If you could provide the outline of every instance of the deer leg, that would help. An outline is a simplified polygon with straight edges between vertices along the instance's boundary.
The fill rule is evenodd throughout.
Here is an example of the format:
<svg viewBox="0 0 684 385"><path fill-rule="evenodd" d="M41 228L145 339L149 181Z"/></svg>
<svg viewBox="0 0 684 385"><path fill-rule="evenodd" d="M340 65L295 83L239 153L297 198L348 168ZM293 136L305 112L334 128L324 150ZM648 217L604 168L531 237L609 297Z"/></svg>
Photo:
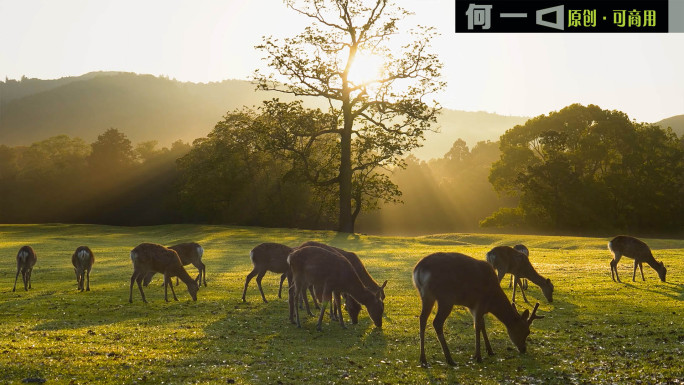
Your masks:
<svg viewBox="0 0 684 385"><path fill-rule="evenodd" d="M318 309L320 308L319 305L317 297L314 295L314 291L313 286L311 286L309 287L310 295L311 293L313 303L315 308Z"/></svg>
<svg viewBox="0 0 684 385"><path fill-rule="evenodd" d="M529 302L526 297L525 292L522 285L521 280L521 279L516 276L515 279L514 285L516 285L517 284L520 288L521 293L523 297L525 303L529 303Z"/></svg>
<svg viewBox="0 0 684 385"><path fill-rule="evenodd" d="M482 335L484 340L488 355L494 355L494 353L491 347L486 331L486 327L483 314L479 317L481 318L481 323L480 321Z"/></svg>
<svg viewBox="0 0 684 385"><path fill-rule="evenodd" d="M89 282L89 277L90 269L86 270L86 276L87 282L86 287L86 291L90 291Z"/></svg>
<svg viewBox="0 0 684 385"><path fill-rule="evenodd" d="M454 366L455 364L452 358L444 336L443 329L444 324L446 319L450 313L453 307L453 304L446 304L443 302L438 304L438 307L436 315L433 321L433 326L436 332L439 341L442 347L446 360L448 364Z"/></svg>
<svg viewBox="0 0 684 385"><path fill-rule="evenodd" d="M289 319L291 323L295 324L294 317L296 309L295 291L295 287L294 286L290 286L288 290L288 295L289 315Z"/></svg>
<svg viewBox="0 0 684 385"><path fill-rule="evenodd" d="M176 296L172 281L172 277L168 277L168 285L170 288L171 289L174 300L174 301L178 301L178 300Z"/></svg>
<svg viewBox="0 0 684 385"><path fill-rule="evenodd" d="M332 293L324 284L322 291L320 307L320 312L316 329L319 331L322 331L322 320L328 304L332 299Z"/></svg>
<svg viewBox="0 0 684 385"><path fill-rule="evenodd" d="M281 298L281 294L284 280L285 280L287 274L285 273L284 273L281 275L280 282L278 296L278 298Z"/></svg>
<svg viewBox="0 0 684 385"><path fill-rule="evenodd" d="M435 302L435 299L431 297L421 297L422 307L420 316L419 320L420 326L420 358L421 366L427 367L427 361L425 356L425 352L424 345L426 324Z"/></svg>
<svg viewBox="0 0 684 385"><path fill-rule="evenodd" d="M14 286L12 291L15 292L16 288L16 284L18 279L18 277L20 273L20 269L18 266L17 271L17 273L16 273Z"/></svg>
<svg viewBox="0 0 684 385"><path fill-rule="evenodd" d="M338 315L340 324L342 328L346 329L346 327L344 323L341 308L341 297L339 292L334 292L334 308L335 308Z"/></svg>
<svg viewBox="0 0 684 385"><path fill-rule="evenodd" d="M246 297L246 292L248 285L252 278L258 274L258 272L256 268L255 268L247 275L243 291L242 300L244 302L246 302L245 295Z"/></svg>
<svg viewBox="0 0 684 385"><path fill-rule="evenodd" d="M639 265L642 277L642 281L645 281L645 278L643 272L643 263L640 262Z"/></svg>
<svg viewBox="0 0 684 385"><path fill-rule="evenodd" d="M142 282L143 278L144 278L142 274L138 274L135 280L136 282L142 297L144 303L147 303L146 298L143 291L142 286Z"/></svg>
<svg viewBox="0 0 684 385"><path fill-rule="evenodd" d="M207 287L206 280L206 267L204 263L200 261L199 263L201 268L200 271L200 275L202 275L202 279L203 281L204 287ZM199 286L199 283L198 284Z"/></svg>
<svg viewBox="0 0 684 385"><path fill-rule="evenodd" d="M176 286L180 285L179 284L179 279L177 276L176 279L177 277L176 282Z"/></svg>
<svg viewBox="0 0 684 385"><path fill-rule="evenodd" d="M618 273L617 265L622 255L618 253L615 253L613 259L610 263L611 269L611 277L613 277L613 271L615 275L613 279L614 281L617 280L617 282L621 282L619 278Z"/></svg>
<svg viewBox="0 0 684 385"><path fill-rule="evenodd" d="M475 346L475 356L474 356L477 362L482 362L480 344L480 337L481 331L483 328L483 317L475 315L474 314L475 324L474 326L475 330L476 337ZM516 282L514 282L514 287L515 289Z"/></svg>
<svg viewBox="0 0 684 385"><path fill-rule="evenodd" d="M129 303L132 303L132 299L133 285L135 281L136 276L136 272L134 271L131 277L130 282L129 299Z"/></svg>
<svg viewBox="0 0 684 385"><path fill-rule="evenodd" d="M513 283L513 276L514 275L510 274L510 277L509 286L507 287L511 288ZM499 280L500 283L501 281L503 277L502 276Z"/></svg>
<svg viewBox="0 0 684 385"><path fill-rule="evenodd" d="M264 303L268 303L268 302L265 297L262 287L261 282L266 272L265 270L264 270L257 275L256 279L257 285L261 294Z"/></svg>
<svg viewBox="0 0 684 385"><path fill-rule="evenodd" d="M30 286L30 271L28 268L23 274L23 279L24 283L25 291L28 291L28 288L32 288Z"/></svg>

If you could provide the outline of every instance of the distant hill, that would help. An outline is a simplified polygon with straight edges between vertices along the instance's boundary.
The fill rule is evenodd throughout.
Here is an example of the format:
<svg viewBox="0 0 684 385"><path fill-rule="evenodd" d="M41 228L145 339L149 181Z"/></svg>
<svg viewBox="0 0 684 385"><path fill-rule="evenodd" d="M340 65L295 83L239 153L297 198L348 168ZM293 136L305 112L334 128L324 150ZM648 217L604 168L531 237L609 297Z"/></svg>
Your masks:
<svg viewBox="0 0 684 385"><path fill-rule="evenodd" d="M676 134L677 134L679 138L684 138L684 115L677 115L672 117L664 119L656 123L656 125L659 125L664 128L667 127L671 127Z"/></svg>
<svg viewBox="0 0 684 385"><path fill-rule="evenodd" d="M0 82L0 144L13 145L25 145L59 134L81 137L90 143L110 126L121 130L134 142L157 140L164 145L178 139L190 142L209 133L225 113L240 107L258 105L264 100L276 97L288 101L294 98L282 93L255 91L254 86L247 81L233 80L211 83L197 83L181 82L163 77L115 72L96 72L80 76L53 80L25 79ZM439 133L427 132L424 147L413 151L421 160L443 156L458 138L464 139L470 147L482 140L496 140L505 130L527 121L527 117L505 116L483 112L470 112L444 109L438 120ZM322 103L309 100L306 105L324 107Z"/></svg>

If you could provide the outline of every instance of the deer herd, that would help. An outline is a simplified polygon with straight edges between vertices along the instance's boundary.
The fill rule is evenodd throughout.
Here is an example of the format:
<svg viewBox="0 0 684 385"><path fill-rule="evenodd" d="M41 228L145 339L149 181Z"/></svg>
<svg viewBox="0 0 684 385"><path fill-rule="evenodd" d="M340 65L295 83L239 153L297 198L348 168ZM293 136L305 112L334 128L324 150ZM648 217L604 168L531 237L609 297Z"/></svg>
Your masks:
<svg viewBox="0 0 684 385"><path fill-rule="evenodd" d="M543 317L536 314L539 304L535 304L533 311L526 310L519 314L515 304L516 289L519 288L525 302L529 303L525 295L526 279L538 286L548 302L552 302L554 287L551 280L540 275L531 264L529 249L523 245L495 247L486 253L485 262L459 253L433 253L421 259L412 271L413 283L420 296L422 307L419 319L420 351L420 365L427 366L424 344L426 323L436 302L438 306L433 325L448 364L455 365L446 342L443 329L445 321L456 304L468 308L473 318L475 333L475 359L481 363L480 336L484 339L488 355L494 354L485 329L484 314L491 313L504 324L511 340L521 353L525 353L527 340L532 322ZM246 277L241 299L245 303L248 284L255 277L263 302L267 303L261 283L266 271L281 274L278 298L281 298L283 282L288 281L289 321L301 328L300 309L305 306L308 314L313 316L309 307L308 294L312 298L314 306L320 309L316 328L320 331L327 306L331 305L330 316L344 328L342 299L352 324L357 324L362 307L366 308L370 318L377 328L382 328L386 281L380 286L371 276L355 253L317 242L309 241L295 247L274 243L262 243L253 248L249 255L254 268ZM133 267L129 290L129 302L133 303L133 284L137 283L143 302L147 302L143 289L157 272L163 275L164 296L167 303L170 286L174 300L178 301L171 280L174 276L184 282L194 302L202 282L206 288L206 272L202 257L205 250L197 243L191 242L168 247L151 243L142 243L131 250L130 255ZM638 266L645 281L642 263L650 265L665 283L666 269L663 262L657 262L646 244L632 236L617 236L607 243L613 258L610 264L612 281L620 282L616 266L622 256L634 259L633 282ZM79 246L71 256L79 291L90 291L90 273L95 260L92 250L86 246ZM17 268L13 292L21 273L25 291L31 288L31 273L38 259L34 250L31 246L22 246L16 256ZM513 291L510 303L500 284L505 274L510 274ZM199 270L196 278L191 277L183 266L191 264Z"/></svg>

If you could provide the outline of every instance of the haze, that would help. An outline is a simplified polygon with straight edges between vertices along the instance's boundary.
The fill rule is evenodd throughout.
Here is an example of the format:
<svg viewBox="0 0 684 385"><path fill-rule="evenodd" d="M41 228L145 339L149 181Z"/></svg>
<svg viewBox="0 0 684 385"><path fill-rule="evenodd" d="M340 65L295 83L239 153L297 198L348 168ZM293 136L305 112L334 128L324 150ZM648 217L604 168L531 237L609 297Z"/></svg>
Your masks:
<svg viewBox="0 0 684 385"><path fill-rule="evenodd" d="M163 75L185 81L202 82L249 78L255 68L267 68L253 48L266 35L293 36L309 22L286 8L280 0L201 0L90 1L80 0L0 0L0 33L2 44L0 59L0 78L18 79L23 76L46 79L79 75L92 71L125 71ZM479 35L454 33L454 0L449 0L399 2L417 15L404 20L407 26L418 24L435 26L442 35L435 42L435 50L440 54L448 87L436 97L445 107L462 110L493 112L506 115L534 116L556 110L573 103L596 104L605 109L620 109L639 121L653 122L684 113L684 74L681 70L684 57L684 34L537 34Z"/></svg>

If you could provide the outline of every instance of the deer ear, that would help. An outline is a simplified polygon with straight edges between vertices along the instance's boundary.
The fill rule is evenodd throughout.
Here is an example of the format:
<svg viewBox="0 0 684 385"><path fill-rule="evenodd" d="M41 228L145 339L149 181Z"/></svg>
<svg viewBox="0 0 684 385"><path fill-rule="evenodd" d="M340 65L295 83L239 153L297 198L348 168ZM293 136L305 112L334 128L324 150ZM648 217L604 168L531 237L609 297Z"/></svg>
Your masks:
<svg viewBox="0 0 684 385"><path fill-rule="evenodd" d="M527 320L529 317L529 310L526 309L522 314L521 317L525 320Z"/></svg>
<svg viewBox="0 0 684 385"><path fill-rule="evenodd" d="M386 280L380 287L380 288L382 291L385 287L388 281Z"/></svg>

